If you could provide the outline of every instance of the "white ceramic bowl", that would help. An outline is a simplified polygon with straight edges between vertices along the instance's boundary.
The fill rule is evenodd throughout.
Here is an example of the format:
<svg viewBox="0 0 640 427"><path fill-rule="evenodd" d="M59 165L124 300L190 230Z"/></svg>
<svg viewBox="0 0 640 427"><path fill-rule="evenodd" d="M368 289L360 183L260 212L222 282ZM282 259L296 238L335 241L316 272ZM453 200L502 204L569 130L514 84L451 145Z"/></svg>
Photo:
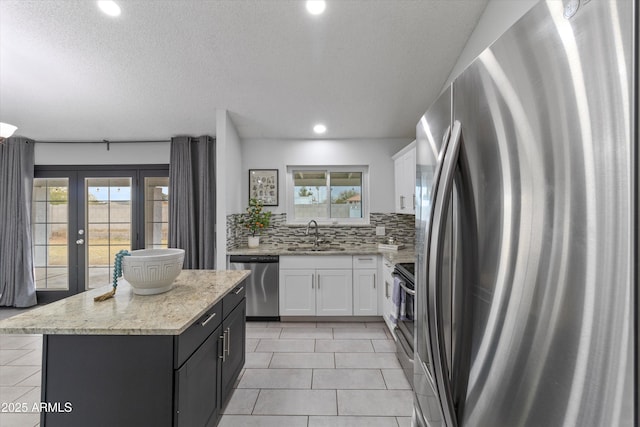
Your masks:
<svg viewBox="0 0 640 427"><path fill-rule="evenodd" d="M123 277L131 284L134 293L140 295L150 295L162 293L170 290L174 281L182 270L185 253L183 249L168 248L170 249L146 249L131 251L131 255L122 258Z"/></svg>

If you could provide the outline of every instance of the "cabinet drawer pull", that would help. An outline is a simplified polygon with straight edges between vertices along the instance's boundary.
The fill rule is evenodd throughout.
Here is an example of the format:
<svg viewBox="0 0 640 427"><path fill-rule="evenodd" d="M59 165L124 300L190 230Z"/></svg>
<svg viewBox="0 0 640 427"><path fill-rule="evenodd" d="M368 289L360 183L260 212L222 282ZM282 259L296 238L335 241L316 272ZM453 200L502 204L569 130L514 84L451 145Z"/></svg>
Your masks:
<svg viewBox="0 0 640 427"><path fill-rule="evenodd" d="M244 289L244 287L242 287L238 288L237 290L235 290L234 294L237 295L243 291Z"/></svg>
<svg viewBox="0 0 640 427"><path fill-rule="evenodd" d="M375 290L376 286L376 277L374 274L373 279L373 287Z"/></svg>
<svg viewBox="0 0 640 427"><path fill-rule="evenodd" d="M216 315L217 313L213 312L215 313L210 314L205 320L200 323L201 326L203 327L207 325Z"/></svg>
<svg viewBox="0 0 640 427"><path fill-rule="evenodd" d="M359 257L358 260L361 261L373 261L373 258L371 257Z"/></svg>

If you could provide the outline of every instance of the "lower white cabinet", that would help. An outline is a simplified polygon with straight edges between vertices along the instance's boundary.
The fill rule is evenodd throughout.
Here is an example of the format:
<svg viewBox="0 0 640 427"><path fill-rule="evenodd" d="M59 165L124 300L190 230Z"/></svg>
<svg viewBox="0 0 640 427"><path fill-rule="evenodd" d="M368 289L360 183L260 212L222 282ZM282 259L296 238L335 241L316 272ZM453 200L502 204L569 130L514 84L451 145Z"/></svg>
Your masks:
<svg viewBox="0 0 640 427"><path fill-rule="evenodd" d="M377 255L367 257L337 256L280 256L279 282L280 286L279 303L281 316L325 316L378 315Z"/></svg>
<svg viewBox="0 0 640 427"><path fill-rule="evenodd" d="M377 284L376 285L377 274L377 270L371 269L353 270L353 303L354 315L377 315L378 311Z"/></svg>
<svg viewBox="0 0 640 427"><path fill-rule="evenodd" d="M383 317L389 329L395 337L395 325L391 319L391 315L397 310L392 300L394 277L393 278L394 263L386 259L383 259L383 264L382 268L383 272L383 278L381 286L383 287L382 292L382 299Z"/></svg>
<svg viewBox="0 0 640 427"><path fill-rule="evenodd" d="M377 270L378 258L375 254L367 256L353 256L353 314L363 316L373 316L378 314L378 274Z"/></svg>
<svg viewBox="0 0 640 427"><path fill-rule="evenodd" d="M292 270L280 268L279 273L279 309L280 315L297 316L311 316L316 314L315 269L308 269Z"/></svg>
<svg viewBox="0 0 640 427"><path fill-rule="evenodd" d="M280 268L280 315L287 316L344 316L353 314L352 303L352 283L351 270L341 269L290 269Z"/></svg>

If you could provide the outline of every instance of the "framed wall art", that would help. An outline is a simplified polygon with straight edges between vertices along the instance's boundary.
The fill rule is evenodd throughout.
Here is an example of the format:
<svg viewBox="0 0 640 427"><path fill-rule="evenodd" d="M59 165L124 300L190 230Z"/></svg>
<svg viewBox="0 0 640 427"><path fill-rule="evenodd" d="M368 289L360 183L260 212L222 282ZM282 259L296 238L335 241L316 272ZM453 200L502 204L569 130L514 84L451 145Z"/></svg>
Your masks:
<svg viewBox="0 0 640 427"><path fill-rule="evenodd" d="M262 201L264 206L278 206L278 196L279 192L278 183L278 169L249 169L249 200L254 198Z"/></svg>

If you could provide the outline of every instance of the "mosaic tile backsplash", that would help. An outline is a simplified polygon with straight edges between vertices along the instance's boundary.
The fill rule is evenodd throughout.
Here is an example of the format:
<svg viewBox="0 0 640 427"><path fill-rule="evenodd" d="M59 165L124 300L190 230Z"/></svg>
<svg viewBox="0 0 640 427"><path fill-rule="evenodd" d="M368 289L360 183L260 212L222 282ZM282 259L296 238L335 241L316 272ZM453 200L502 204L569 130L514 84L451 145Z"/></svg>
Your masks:
<svg viewBox="0 0 640 427"><path fill-rule="evenodd" d="M319 226L319 232L320 238L333 244L368 245L379 243L386 243L387 238L391 237L395 239L396 244L402 244L410 247L414 245L415 235L415 220L414 215L377 213L370 213L370 224L366 226ZM260 242L265 244L284 245L313 243L313 235L305 236L304 234L306 227L298 225L294 226L286 225L286 214L273 214L270 227L261 233ZM227 249L246 247L249 231L237 223L242 214L227 215ZM385 226L385 237L376 236L376 226Z"/></svg>

